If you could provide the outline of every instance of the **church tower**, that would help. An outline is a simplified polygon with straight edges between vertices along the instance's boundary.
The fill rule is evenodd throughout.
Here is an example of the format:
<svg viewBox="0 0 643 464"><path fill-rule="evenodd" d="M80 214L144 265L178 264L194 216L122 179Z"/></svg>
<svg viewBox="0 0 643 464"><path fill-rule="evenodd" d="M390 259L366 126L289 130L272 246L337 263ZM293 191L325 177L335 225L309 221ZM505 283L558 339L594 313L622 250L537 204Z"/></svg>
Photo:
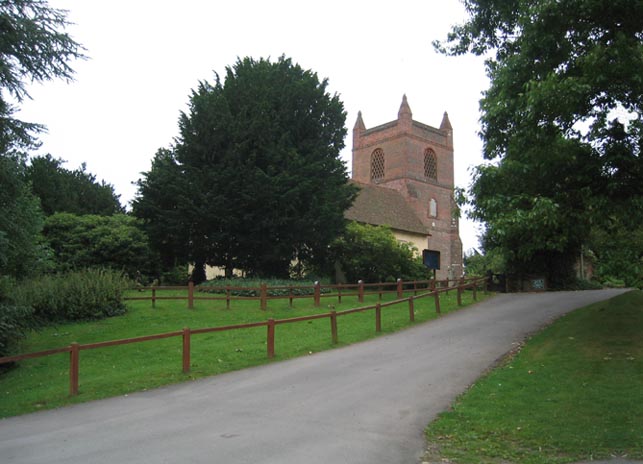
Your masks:
<svg viewBox="0 0 643 464"><path fill-rule="evenodd" d="M404 94L396 120L368 129L365 125L360 111L353 130L352 177L355 182L393 189L400 193L426 229L427 238L425 249L440 251L441 268L437 273L438 279L454 278L462 276L462 244L459 236L458 219L454 216L455 204L453 196L454 186L454 161L453 130L446 111L438 129L413 120L410 106Z"/></svg>

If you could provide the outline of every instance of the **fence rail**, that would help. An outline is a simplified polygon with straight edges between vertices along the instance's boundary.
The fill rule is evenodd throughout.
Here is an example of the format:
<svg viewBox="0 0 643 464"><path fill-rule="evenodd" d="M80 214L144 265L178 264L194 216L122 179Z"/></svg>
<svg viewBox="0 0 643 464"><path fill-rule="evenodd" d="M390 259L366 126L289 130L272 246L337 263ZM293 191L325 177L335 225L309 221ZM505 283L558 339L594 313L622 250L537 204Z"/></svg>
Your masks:
<svg viewBox="0 0 643 464"><path fill-rule="evenodd" d="M320 306L322 298L336 298L340 304L343 297L357 297L359 303L363 302L365 296L377 294L381 300L384 294L397 293L398 297L402 297L404 290L411 291L411 285L415 296L418 292L440 288L455 289L462 281L450 279L438 281L434 280L406 281L399 279L395 282L367 283L360 281L356 284L323 285L316 281L314 285L270 286L262 284L258 287L223 286L219 287L214 286L201 288L194 286L193 282L189 282L188 286L161 286L139 287L138 291L152 291L151 296L126 296L124 300L137 301L150 300L154 309L157 300L188 300L188 309L192 309L195 301L226 301L226 308L230 308L231 301L237 300L242 301L254 300L259 301L260 309L267 310L268 301L288 299L291 307L294 299L313 299L316 307ZM187 289L187 295L158 296L156 291L183 291ZM270 295L271 290L288 290L288 295ZM254 292L257 296L249 296L233 295L232 292ZM217 292L222 296L201 296L197 294ZM312 290L311 294L296 294L297 290ZM330 293L323 293L324 288Z"/></svg>
<svg viewBox="0 0 643 464"><path fill-rule="evenodd" d="M448 286L437 288L434 284L424 289L425 293L417 294L421 289L414 288L414 295L400 298L387 302L339 311L332 310L330 312L284 319L269 319L265 321L216 327L193 329L186 327L179 331L123 339L81 344L74 342L67 346L48 350L11 356L0 357L0 364L68 352L70 356L70 365L69 372L70 384L69 388L70 396L78 395L79 381L80 351L156 340L175 337L182 337L182 369L185 374L190 371L191 336L200 334L252 328L266 326L267 330L267 356L272 359L275 355L275 326L280 325L327 318L330 320L331 338L333 344L338 344L338 317L371 310L375 310L375 332L381 332L381 309L408 302L410 323L414 321L414 305L417 300L433 296L437 315L441 313L440 306L440 294L453 290L457 291L457 304L462 305L461 295L467 289L473 289L473 299L477 301L477 288L482 285L486 292L486 278L475 278L467 280L461 279L454 288ZM177 299L169 296L163 299ZM397 296L403 296L399 291ZM379 284L366 284L370 286ZM168 287L173 289L177 287Z"/></svg>

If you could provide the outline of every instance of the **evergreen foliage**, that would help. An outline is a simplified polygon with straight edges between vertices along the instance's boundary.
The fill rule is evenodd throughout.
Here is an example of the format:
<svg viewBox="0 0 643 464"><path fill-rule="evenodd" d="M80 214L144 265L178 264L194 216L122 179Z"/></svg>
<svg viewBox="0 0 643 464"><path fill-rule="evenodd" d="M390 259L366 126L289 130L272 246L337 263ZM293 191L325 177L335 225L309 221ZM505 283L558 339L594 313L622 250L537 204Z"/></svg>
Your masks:
<svg viewBox="0 0 643 464"><path fill-rule="evenodd" d="M327 80L320 81L314 72L303 69L284 56L275 61L244 58L227 68L224 83L217 74L214 84L204 81L191 93L188 113L181 113L179 121L180 134L171 150L158 150L151 171L143 174L133 206L134 214L143 219L156 249L164 250L164 265L181 260L194 262L199 270L202 264L224 267L229 277L234 269L243 269L248 275L288 277L291 261L319 263L326 257L327 246L344 228L343 211L349 207L356 191L349 183L345 166L339 157L346 133L344 108L338 96L327 94Z"/></svg>
<svg viewBox="0 0 643 464"><path fill-rule="evenodd" d="M0 94L0 153L4 153L13 148L26 148L36 145L35 134L43 130L43 126L12 118L16 110L13 102L20 102L29 96L26 85L35 82L41 82L57 78L71 80L74 72L68 63L74 59L84 58L81 46L77 43L64 31L68 24L65 11L51 8L45 0L12 0L0 2L0 89L4 90Z"/></svg>
<svg viewBox="0 0 643 464"><path fill-rule="evenodd" d="M40 240L40 234L43 223L43 217L38 204L38 199L32 194L28 185L24 181L22 177L24 166L21 160L16 157L0 153L0 277L4 275L20 278L33 273L39 269L41 263L42 251Z"/></svg>
<svg viewBox="0 0 643 464"><path fill-rule="evenodd" d="M78 168L72 171L64 168L62 159L56 159L49 155L33 157L26 171L26 178L30 184L34 193L40 200L42 211L48 216L56 213L65 212L80 215L86 214L109 215L124 212L113 186L103 181L99 183L94 175L86 171L86 167L84 163Z"/></svg>

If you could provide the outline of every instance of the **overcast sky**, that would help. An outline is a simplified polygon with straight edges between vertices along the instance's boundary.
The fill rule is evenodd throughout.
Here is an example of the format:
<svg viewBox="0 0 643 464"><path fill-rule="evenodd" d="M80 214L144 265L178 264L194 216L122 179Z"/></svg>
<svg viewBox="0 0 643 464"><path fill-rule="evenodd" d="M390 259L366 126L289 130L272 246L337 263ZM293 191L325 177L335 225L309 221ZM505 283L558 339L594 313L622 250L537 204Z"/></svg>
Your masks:
<svg viewBox="0 0 643 464"><path fill-rule="evenodd" d="M42 146L38 152L67 160L66 168L75 169L84 161L89 172L114 185L123 203L129 204L137 189L132 185L149 166L157 148L170 146L177 134L179 111L186 110L189 94L200 80L213 80L213 71L221 74L240 57L278 57L283 54L328 80L330 92L339 94L347 112L348 135L342 156L350 172L352 138L350 133L360 109L367 128L396 119L403 93L407 95L414 119L438 128L444 111L448 112L454 131L456 186L467 187L470 181L470 167L482 163L478 104L481 94L488 84L481 58L440 56L432 49L432 40L444 38L452 25L464 22L465 14L459 0L335 1L312 2L302 1L108 0L49 0L51 6L68 10L68 19L75 24L67 31L87 49L88 60L74 62L75 82L52 81L30 87L31 101L24 101L19 118L47 125L48 133L41 136ZM465 251L477 245L477 226L463 218L460 229Z"/></svg>

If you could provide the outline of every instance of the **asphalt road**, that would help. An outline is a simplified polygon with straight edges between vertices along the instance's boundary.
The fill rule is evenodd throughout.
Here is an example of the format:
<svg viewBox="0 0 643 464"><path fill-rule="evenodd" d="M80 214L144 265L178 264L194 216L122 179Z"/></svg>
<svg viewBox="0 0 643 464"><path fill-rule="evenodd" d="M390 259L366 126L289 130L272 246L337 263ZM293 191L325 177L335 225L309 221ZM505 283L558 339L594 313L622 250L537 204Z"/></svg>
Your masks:
<svg viewBox="0 0 643 464"><path fill-rule="evenodd" d="M0 421L0 463L81 463L85 464L118 463L267 463L271 464L354 463L416 464L424 449L423 429L481 374L527 335L572 309L620 294L619 290L501 295L483 303L398 333L362 343L305 357L145 392L7 419Z"/></svg>

